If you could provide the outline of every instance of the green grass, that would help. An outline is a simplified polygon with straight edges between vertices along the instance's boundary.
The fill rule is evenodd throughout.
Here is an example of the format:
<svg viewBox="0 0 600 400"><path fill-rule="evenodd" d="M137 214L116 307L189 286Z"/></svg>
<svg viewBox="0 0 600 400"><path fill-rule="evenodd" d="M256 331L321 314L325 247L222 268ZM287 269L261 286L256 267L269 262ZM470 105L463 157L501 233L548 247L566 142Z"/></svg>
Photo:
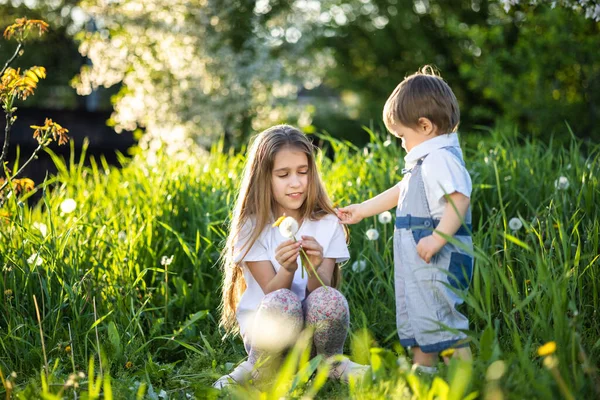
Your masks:
<svg viewBox="0 0 600 400"><path fill-rule="evenodd" d="M239 338L222 339L217 327L220 277L218 262L234 192L245 157L215 145L209 153L184 160L163 157L154 165L122 158L123 168L109 167L104 160L55 160L60 172L36 189L44 195L38 204L19 204L14 195L5 204L0 219L0 368L8 382L0 386L0 396L8 391L22 398L59 395L96 397L137 398L158 398L162 390L168 398L216 397L209 384L246 355ZM420 378L395 364L404 355L396 337L393 284L392 225L381 225L375 216L351 228L351 261L343 269L343 292L350 303L352 335L346 349L358 361L373 363L375 382L366 386L319 382L316 377L288 392L294 398L318 389L318 398L380 398L413 394L420 399L436 392L439 398L461 398L475 391L484 397L500 391L507 398L562 398L570 394L576 398L600 397L597 367L600 353L600 322L598 312L598 258L600 223L599 147L572 140L565 145L518 139L517 134L492 132L485 136L463 135L465 156L475 186L472 198L476 263L474 275L464 308L471 322L470 336L475 359L473 366L457 363L442 368L436 380ZM395 141L371 132L371 141L364 149L327 137L318 138L336 159L319 158L324 178L332 199L345 203L365 200L399 181L404 152ZM549 370L537 354L538 346L555 340L557 368ZM71 214L61 213L60 204L69 197L78 205ZM352 272L351 263L359 258L368 261L364 272ZM370 243L363 233L373 227L381 232L379 240ZM525 226L515 232L508 227L508 220L518 216ZM560 176L568 178L569 187L561 191L554 186ZM70 374L86 373L76 379L79 387L65 386ZM33 295L38 303L44 341L42 346ZM34 252L44 260L40 267L27 263ZM286 379L297 375L293 367L280 377L284 389ZM236 393L241 397L261 395L243 387ZM48 232L45 238L33 223L45 223ZM556 373L565 384L561 392ZM173 256L170 265L160 260ZM261 388L266 395L274 388Z"/></svg>

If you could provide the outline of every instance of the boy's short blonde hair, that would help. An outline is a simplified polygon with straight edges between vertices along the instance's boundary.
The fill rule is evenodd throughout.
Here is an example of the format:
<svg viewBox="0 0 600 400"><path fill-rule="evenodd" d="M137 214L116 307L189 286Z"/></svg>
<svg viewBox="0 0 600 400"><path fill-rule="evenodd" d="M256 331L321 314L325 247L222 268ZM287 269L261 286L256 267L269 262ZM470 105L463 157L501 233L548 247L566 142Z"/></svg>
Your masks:
<svg viewBox="0 0 600 400"><path fill-rule="evenodd" d="M383 112L383 120L388 130L394 134L394 128L399 123L407 127L414 128L418 127L418 120L423 117L428 119L436 126L438 135L457 131L460 120L460 112L457 99L449 86L437 72L430 66L424 66L420 70L404 79L395 89L387 100Z"/></svg>

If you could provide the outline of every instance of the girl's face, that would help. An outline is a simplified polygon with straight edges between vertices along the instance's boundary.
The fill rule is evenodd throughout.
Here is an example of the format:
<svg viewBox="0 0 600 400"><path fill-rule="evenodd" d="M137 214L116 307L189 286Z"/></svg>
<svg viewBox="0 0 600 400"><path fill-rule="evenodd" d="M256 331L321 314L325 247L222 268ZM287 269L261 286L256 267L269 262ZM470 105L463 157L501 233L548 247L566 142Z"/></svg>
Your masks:
<svg viewBox="0 0 600 400"><path fill-rule="evenodd" d="M300 216L300 209L307 197L309 165L307 155L303 152L297 149L290 147L285 147L276 153L271 177L273 197L278 206L276 213L276 217L283 215L290 216L298 220Z"/></svg>

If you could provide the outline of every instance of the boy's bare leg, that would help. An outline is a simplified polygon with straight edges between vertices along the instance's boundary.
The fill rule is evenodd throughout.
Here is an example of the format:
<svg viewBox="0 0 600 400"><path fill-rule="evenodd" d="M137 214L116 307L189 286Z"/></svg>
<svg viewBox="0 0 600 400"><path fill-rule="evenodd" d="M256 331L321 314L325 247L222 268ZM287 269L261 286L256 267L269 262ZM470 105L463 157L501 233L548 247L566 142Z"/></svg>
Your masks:
<svg viewBox="0 0 600 400"><path fill-rule="evenodd" d="M427 367L435 367L438 359L438 353L425 353L421 351L420 347L412 347L411 349L413 353L413 364L421 365Z"/></svg>

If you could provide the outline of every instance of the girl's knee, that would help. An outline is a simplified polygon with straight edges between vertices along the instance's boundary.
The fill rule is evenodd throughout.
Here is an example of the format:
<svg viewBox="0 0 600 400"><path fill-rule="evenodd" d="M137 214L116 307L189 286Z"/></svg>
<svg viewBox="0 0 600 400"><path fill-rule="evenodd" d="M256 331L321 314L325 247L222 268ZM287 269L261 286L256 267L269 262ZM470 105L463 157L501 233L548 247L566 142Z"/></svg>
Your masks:
<svg viewBox="0 0 600 400"><path fill-rule="evenodd" d="M279 289L265 295L261 303L260 309L283 309L292 312L296 310L301 311L302 307L298 296L288 289Z"/></svg>
<svg viewBox="0 0 600 400"><path fill-rule="evenodd" d="M307 299L307 318L312 317L309 319L328 319L347 320L349 317L349 312L347 300L342 293L335 289L330 287L320 287L312 292Z"/></svg>
<svg viewBox="0 0 600 400"><path fill-rule="evenodd" d="M308 297L307 301L314 304L333 304L337 307L341 306L347 308L347 301L343 294L337 290L331 287L321 286L313 291Z"/></svg>

